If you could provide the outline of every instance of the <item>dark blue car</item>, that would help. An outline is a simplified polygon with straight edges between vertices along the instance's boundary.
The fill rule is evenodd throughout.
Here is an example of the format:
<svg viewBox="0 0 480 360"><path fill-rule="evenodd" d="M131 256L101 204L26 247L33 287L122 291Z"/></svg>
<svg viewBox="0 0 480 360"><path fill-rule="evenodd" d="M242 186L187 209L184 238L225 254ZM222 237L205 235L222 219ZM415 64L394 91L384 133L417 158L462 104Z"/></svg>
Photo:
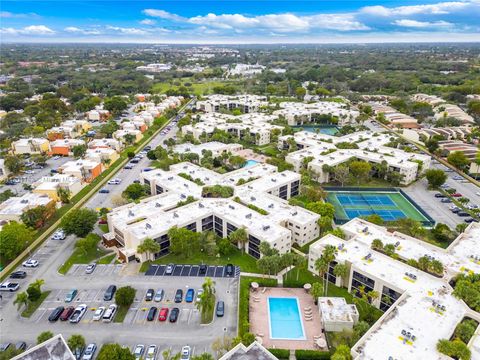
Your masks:
<svg viewBox="0 0 480 360"><path fill-rule="evenodd" d="M190 289L192 288L188 289L186 293L185 300L188 304L189 303L193 302L195 292L194 289Z"/></svg>

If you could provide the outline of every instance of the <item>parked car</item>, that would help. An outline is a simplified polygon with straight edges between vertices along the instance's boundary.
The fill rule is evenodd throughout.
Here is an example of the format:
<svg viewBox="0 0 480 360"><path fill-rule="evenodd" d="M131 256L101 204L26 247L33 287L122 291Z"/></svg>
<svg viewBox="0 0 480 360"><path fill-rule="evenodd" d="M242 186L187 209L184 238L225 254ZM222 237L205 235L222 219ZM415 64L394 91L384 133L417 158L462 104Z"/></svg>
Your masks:
<svg viewBox="0 0 480 360"><path fill-rule="evenodd" d="M153 169L149 167L145 168L144 167L143 171L146 172L152 171Z"/></svg>
<svg viewBox="0 0 480 360"><path fill-rule="evenodd" d="M102 319L104 313L106 308L104 306L100 306L100 307L96 309L93 316L93 320L96 321L100 321L100 319Z"/></svg>
<svg viewBox="0 0 480 360"><path fill-rule="evenodd" d="M72 323L76 323L80 322L80 321L84 315L87 309L87 305L86 304L82 304L78 306L77 306L74 311L69 320Z"/></svg>
<svg viewBox="0 0 480 360"><path fill-rule="evenodd" d="M112 179L108 181L108 184L111 185L118 185L120 184L122 180L119 178L114 178L116 179Z"/></svg>
<svg viewBox="0 0 480 360"><path fill-rule="evenodd" d="M456 175L452 177L454 178L452 179L457 180L463 180L464 178L462 176Z"/></svg>
<svg viewBox="0 0 480 360"><path fill-rule="evenodd" d="M24 351L27 349L27 345L25 341L20 341L16 343L15 346L17 350Z"/></svg>
<svg viewBox="0 0 480 360"><path fill-rule="evenodd" d="M28 259L28 260L22 263L22 266L27 267L37 267L39 264L40 263L36 260L32 259Z"/></svg>
<svg viewBox="0 0 480 360"><path fill-rule="evenodd" d="M147 349L145 356L145 360L155 360L156 358L157 350L157 346L152 344Z"/></svg>
<svg viewBox="0 0 480 360"><path fill-rule="evenodd" d="M202 295L204 291L203 289L199 289L198 291L197 289L197 293L196 302L199 302L201 298L201 294Z"/></svg>
<svg viewBox="0 0 480 360"><path fill-rule="evenodd" d="M452 213L457 213L461 211L461 209L457 207L456 207L452 209L451 210Z"/></svg>
<svg viewBox="0 0 480 360"><path fill-rule="evenodd" d="M471 218L467 218L463 221L466 223L478 222L479 221L475 219L470 217Z"/></svg>
<svg viewBox="0 0 480 360"><path fill-rule="evenodd" d="M102 189L98 192L104 194L110 193L110 190L103 188L105 189Z"/></svg>
<svg viewBox="0 0 480 360"><path fill-rule="evenodd" d="M437 198L446 198L447 196L441 193L436 193L434 196Z"/></svg>
<svg viewBox="0 0 480 360"><path fill-rule="evenodd" d="M59 229L53 234L52 239L53 240L64 240L66 238L66 234L64 230L63 229Z"/></svg>
<svg viewBox="0 0 480 360"><path fill-rule="evenodd" d="M104 314L102 318L103 322L111 322L113 319L116 313L117 309L117 305L115 304L111 304L107 309Z"/></svg>
<svg viewBox="0 0 480 360"><path fill-rule="evenodd" d="M133 169L133 165L129 164L128 164L124 166L124 169L128 170Z"/></svg>
<svg viewBox="0 0 480 360"><path fill-rule="evenodd" d="M216 316L219 317L223 317L224 315L224 307L225 309L224 301L218 301L216 307Z"/></svg>
<svg viewBox="0 0 480 360"><path fill-rule="evenodd" d="M189 303L193 302L195 293L194 289L191 289L191 288L187 290L185 297L185 301L188 303Z"/></svg>
<svg viewBox="0 0 480 360"><path fill-rule="evenodd" d="M176 307L172 308L172 309L170 313L169 320L172 323L176 322L178 318L179 312L180 311L179 308Z"/></svg>
<svg viewBox="0 0 480 360"><path fill-rule="evenodd" d="M164 290L162 289L158 289L156 293L154 299L155 302L159 302L163 300L164 294Z"/></svg>
<svg viewBox="0 0 480 360"><path fill-rule="evenodd" d="M470 216L470 214L464 211L460 211L456 214L460 217L466 217Z"/></svg>
<svg viewBox="0 0 480 360"><path fill-rule="evenodd" d="M85 272L87 274L92 274L96 268L96 263L92 263L90 264L86 267Z"/></svg>
<svg viewBox="0 0 480 360"><path fill-rule="evenodd" d="M115 285L110 285L107 289L104 295L104 301L111 301L113 298L117 288L116 287Z"/></svg>
<svg viewBox="0 0 480 360"><path fill-rule="evenodd" d="M464 196L460 193L454 193L450 196L454 197L459 198L457 197L461 197Z"/></svg>
<svg viewBox="0 0 480 360"><path fill-rule="evenodd" d="M181 352L181 360L190 360L191 354L191 350L190 346L183 346Z"/></svg>
<svg viewBox="0 0 480 360"><path fill-rule="evenodd" d="M172 264L168 264L166 267L165 271L165 275L171 275L173 273L174 267L176 265Z"/></svg>
<svg viewBox="0 0 480 360"><path fill-rule="evenodd" d="M56 160L60 159L60 156L56 155L58 156L54 156L53 155L52 160Z"/></svg>
<svg viewBox="0 0 480 360"><path fill-rule="evenodd" d="M142 344L137 344L134 349L133 352L134 357L135 355L135 360L141 360L143 354L145 349L145 346Z"/></svg>
<svg viewBox="0 0 480 360"><path fill-rule="evenodd" d="M15 271L10 274L10 278L15 279L21 279L26 278L27 274L26 271Z"/></svg>
<svg viewBox="0 0 480 360"><path fill-rule="evenodd" d="M227 264L225 270L225 274L230 277L234 276L234 272L235 268L234 268L233 264Z"/></svg>
<svg viewBox="0 0 480 360"><path fill-rule="evenodd" d="M169 311L169 309L167 308L161 308L160 312L159 313L159 321L166 321Z"/></svg>
<svg viewBox="0 0 480 360"><path fill-rule="evenodd" d="M199 273L202 274L206 274L208 267L206 264L201 264L199 268Z"/></svg>
<svg viewBox="0 0 480 360"><path fill-rule="evenodd" d="M58 320L65 309L63 306L58 306L60 307L55 308L51 313L48 318L48 321L51 322L55 322Z"/></svg>
<svg viewBox="0 0 480 360"><path fill-rule="evenodd" d="M155 307L151 307L149 310L147 317L147 321L153 321L156 317L157 312L157 308Z"/></svg>
<svg viewBox="0 0 480 360"><path fill-rule="evenodd" d="M88 344L83 355L82 360L92 360L97 349L97 345L95 343L92 343Z"/></svg>
<svg viewBox="0 0 480 360"><path fill-rule="evenodd" d="M69 320L75 309L75 308L71 306L66 308L65 308L61 315L60 314L60 319L61 321L65 321Z"/></svg>
<svg viewBox="0 0 480 360"><path fill-rule="evenodd" d="M78 292L76 289L73 289L69 291L65 297L65 302L72 302L75 298Z"/></svg>
<svg viewBox="0 0 480 360"><path fill-rule="evenodd" d="M145 301L152 301L155 294L155 293L154 289L148 289L145 296Z"/></svg>
<svg viewBox="0 0 480 360"><path fill-rule="evenodd" d="M441 201L443 203L452 203L452 200L448 198L442 198Z"/></svg>
<svg viewBox="0 0 480 360"><path fill-rule="evenodd" d="M177 303L181 303L183 299L183 290L181 289L177 289L174 300L176 304Z"/></svg>
<svg viewBox="0 0 480 360"><path fill-rule="evenodd" d="M18 283L11 282L7 281L8 282L1 283L0 286L0 291L4 291L13 292L18 290L20 286Z"/></svg>

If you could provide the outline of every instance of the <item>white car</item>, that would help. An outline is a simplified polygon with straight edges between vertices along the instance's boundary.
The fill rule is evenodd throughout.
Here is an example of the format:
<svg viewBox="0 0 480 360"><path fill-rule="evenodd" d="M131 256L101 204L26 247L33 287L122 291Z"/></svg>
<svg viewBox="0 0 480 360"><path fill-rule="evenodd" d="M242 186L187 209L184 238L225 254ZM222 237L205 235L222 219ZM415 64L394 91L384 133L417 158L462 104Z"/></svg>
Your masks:
<svg viewBox="0 0 480 360"><path fill-rule="evenodd" d="M145 346L141 344L137 344L134 349L133 354L135 356L135 360L139 360L141 359L145 349Z"/></svg>
<svg viewBox="0 0 480 360"><path fill-rule="evenodd" d="M480 196L480 192L476 192L476 195L479 196Z"/></svg>
<svg viewBox="0 0 480 360"><path fill-rule="evenodd" d="M191 349L190 346L183 346L181 352L181 360L190 360L191 353Z"/></svg>
<svg viewBox="0 0 480 360"><path fill-rule="evenodd" d="M145 359L146 360L156 360L157 346L153 344L149 346L146 352Z"/></svg>
<svg viewBox="0 0 480 360"><path fill-rule="evenodd" d="M118 185L120 184L122 180L118 178L114 178L116 179L112 179L108 181L108 184L111 185Z"/></svg>
<svg viewBox="0 0 480 360"><path fill-rule="evenodd" d="M99 321L101 320L106 308L103 306L99 306L101 307L97 308L95 312L94 311L93 320L95 321Z"/></svg>
<svg viewBox="0 0 480 360"><path fill-rule="evenodd" d="M65 231L63 229L59 229L53 234L52 239L53 240L64 240L66 237Z"/></svg>
<svg viewBox="0 0 480 360"><path fill-rule="evenodd" d="M35 171L33 170L25 170L25 174L35 174Z"/></svg>
<svg viewBox="0 0 480 360"><path fill-rule="evenodd" d="M83 354L82 360L92 360L97 349L97 345L94 343L90 343L86 348L84 353Z"/></svg>
<svg viewBox="0 0 480 360"><path fill-rule="evenodd" d="M21 264L25 267L37 267L39 264L40 263L36 260L32 259L29 259Z"/></svg>
<svg viewBox="0 0 480 360"><path fill-rule="evenodd" d="M71 324L72 323L79 323L82 318L84 315L87 309L87 305L86 304L82 304L78 306L77 306L74 311L72 315L69 320Z"/></svg>
<svg viewBox="0 0 480 360"><path fill-rule="evenodd" d="M52 157L52 160L56 160L60 159L60 156L56 156Z"/></svg>

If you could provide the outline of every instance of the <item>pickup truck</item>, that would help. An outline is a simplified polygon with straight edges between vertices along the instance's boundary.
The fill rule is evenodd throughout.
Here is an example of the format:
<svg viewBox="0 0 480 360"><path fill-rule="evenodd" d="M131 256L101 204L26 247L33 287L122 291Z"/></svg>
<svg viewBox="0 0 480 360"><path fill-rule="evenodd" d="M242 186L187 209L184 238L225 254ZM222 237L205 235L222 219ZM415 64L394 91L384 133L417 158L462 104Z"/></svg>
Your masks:
<svg viewBox="0 0 480 360"><path fill-rule="evenodd" d="M18 290L19 288L19 284L17 283L10 282L7 282L0 284L0 291L8 291L13 292Z"/></svg>

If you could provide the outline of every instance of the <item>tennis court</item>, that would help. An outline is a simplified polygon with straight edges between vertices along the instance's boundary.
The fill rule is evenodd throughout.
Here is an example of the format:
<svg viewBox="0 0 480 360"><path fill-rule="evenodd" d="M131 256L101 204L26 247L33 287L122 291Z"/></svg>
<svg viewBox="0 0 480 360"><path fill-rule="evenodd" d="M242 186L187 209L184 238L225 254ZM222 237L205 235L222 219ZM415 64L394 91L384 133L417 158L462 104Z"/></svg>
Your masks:
<svg viewBox="0 0 480 360"><path fill-rule="evenodd" d="M338 223L343 223L356 217L363 217L375 214L379 215L384 221L394 221L401 218L411 218L421 222L427 226L432 220L422 213L418 206L410 201L398 190L393 189L389 191L382 190L378 191L370 190L366 191L360 190L352 190L344 191L336 190L328 191L327 202L331 203L335 208L335 221Z"/></svg>

